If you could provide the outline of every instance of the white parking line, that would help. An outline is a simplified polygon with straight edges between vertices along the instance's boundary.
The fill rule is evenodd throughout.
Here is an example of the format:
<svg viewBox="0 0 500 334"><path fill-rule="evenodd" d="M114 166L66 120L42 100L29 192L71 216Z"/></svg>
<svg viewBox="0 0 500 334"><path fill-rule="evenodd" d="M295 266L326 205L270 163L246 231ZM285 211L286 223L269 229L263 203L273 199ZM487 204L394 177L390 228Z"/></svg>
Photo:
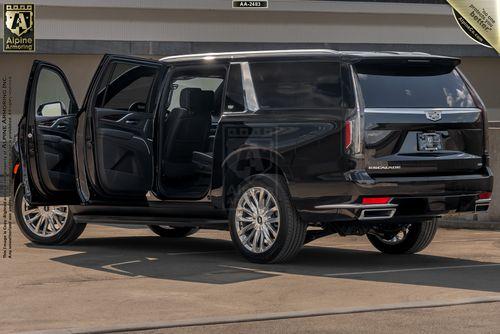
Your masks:
<svg viewBox="0 0 500 334"><path fill-rule="evenodd" d="M325 274L324 276L332 277L360 275L377 274L395 273L402 272L427 271L437 270L458 269L470 268L489 267L495 267L500 266L500 263L494 264L487 264L465 265L450 266L432 267L411 268L387 270L371 271L347 272L341 273Z"/></svg>
<svg viewBox="0 0 500 334"><path fill-rule="evenodd" d="M185 252L171 252L167 253L168 256L187 255L194 255L205 254L224 253L231 253L235 251L233 250L220 250L218 251L203 251Z"/></svg>
<svg viewBox="0 0 500 334"><path fill-rule="evenodd" d="M313 317L339 315L386 311L413 309L445 307L475 304L500 302L500 294L487 296L455 300L418 301L394 304L387 304L371 306L343 307L327 309L298 311L238 315L207 318L176 320L152 323L152 322L123 325L86 328L77 328L23 332L34 334L77 334L81 333L92 334L115 333L121 332L140 331L174 328L229 324L251 322Z"/></svg>

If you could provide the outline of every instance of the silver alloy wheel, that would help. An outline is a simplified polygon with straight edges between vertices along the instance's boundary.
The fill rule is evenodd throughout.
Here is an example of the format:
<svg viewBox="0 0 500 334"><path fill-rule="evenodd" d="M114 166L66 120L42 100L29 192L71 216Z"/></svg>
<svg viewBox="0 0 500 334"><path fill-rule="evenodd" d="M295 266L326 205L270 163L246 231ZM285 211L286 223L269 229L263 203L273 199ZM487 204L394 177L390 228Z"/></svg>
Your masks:
<svg viewBox="0 0 500 334"><path fill-rule="evenodd" d="M261 187L252 187L247 190L240 198L237 205L235 215L236 231L241 242L246 249L254 253L262 253L268 250L275 242L277 238L280 226L280 214L276 199L269 191Z"/></svg>
<svg viewBox="0 0 500 334"><path fill-rule="evenodd" d="M400 243L405 240L408 234L410 225L408 225L404 227L399 231L391 238L385 238L384 236L377 234L374 235L382 242L389 245L395 245Z"/></svg>
<svg viewBox="0 0 500 334"><path fill-rule="evenodd" d="M25 224L33 233L40 237L50 237L56 235L63 227L67 223L69 210L68 206L30 206L23 197L22 204L22 216Z"/></svg>

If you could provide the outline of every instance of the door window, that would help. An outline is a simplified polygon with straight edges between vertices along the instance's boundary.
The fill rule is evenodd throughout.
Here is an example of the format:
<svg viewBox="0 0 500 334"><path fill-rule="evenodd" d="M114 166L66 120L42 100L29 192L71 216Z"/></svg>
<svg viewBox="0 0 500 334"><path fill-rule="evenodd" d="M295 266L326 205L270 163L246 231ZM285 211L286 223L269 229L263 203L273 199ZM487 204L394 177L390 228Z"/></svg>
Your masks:
<svg viewBox="0 0 500 334"><path fill-rule="evenodd" d="M332 108L339 107L341 103L340 72L340 67L339 63L331 62L289 61L287 62L258 62L250 63L251 76L257 96L258 103L262 109L303 108Z"/></svg>
<svg viewBox="0 0 500 334"><path fill-rule="evenodd" d="M151 66L128 63L121 63L117 62L109 66L108 74L104 75L104 79L99 89L96 101L96 107L108 109L139 112L148 110L147 106L154 81L157 72L157 68Z"/></svg>
<svg viewBox="0 0 500 334"><path fill-rule="evenodd" d="M224 112L241 112L245 110L244 95L243 82L242 84L241 64L235 64L230 66L228 77L224 107Z"/></svg>
<svg viewBox="0 0 500 334"><path fill-rule="evenodd" d="M167 109L168 110L172 110L181 106L180 101L180 96L182 91L187 88L198 88L204 91L209 91L214 93L214 96L222 86L223 79L215 77L187 77L181 76L172 80L171 89L171 94Z"/></svg>
<svg viewBox="0 0 500 334"><path fill-rule="evenodd" d="M56 72L49 68L45 67L40 70L36 87L35 106L36 117L55 117L67 115L73 113L75 108L71 104L71 99L69 91L65 85L62 77Z"/></svg>

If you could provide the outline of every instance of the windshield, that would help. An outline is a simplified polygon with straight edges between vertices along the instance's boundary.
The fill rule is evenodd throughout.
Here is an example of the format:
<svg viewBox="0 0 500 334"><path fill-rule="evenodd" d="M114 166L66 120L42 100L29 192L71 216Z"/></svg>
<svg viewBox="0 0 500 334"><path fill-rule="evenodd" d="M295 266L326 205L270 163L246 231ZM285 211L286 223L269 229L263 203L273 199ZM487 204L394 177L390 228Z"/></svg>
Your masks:
<svg viewBox="0 0 500 334"><path fill-rule="evenodd" d="M470 108L475 106L472 96L458 72L454 69L447 67L388 65L372 65L357 66L357 71L366 107L371 108Z"/></svg>

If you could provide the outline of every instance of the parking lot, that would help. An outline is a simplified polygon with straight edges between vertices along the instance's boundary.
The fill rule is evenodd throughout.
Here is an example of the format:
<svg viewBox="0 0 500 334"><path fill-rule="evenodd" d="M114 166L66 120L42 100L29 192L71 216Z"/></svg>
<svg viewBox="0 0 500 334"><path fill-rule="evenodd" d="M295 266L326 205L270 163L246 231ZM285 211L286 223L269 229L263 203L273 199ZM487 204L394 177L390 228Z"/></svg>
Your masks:
<svg viewBox="0 0 500 334"><path fill-rule="evenodd" d="M159 333L189 333L203 330L214 333L259 332L343 332L355 330L368 333L394 331L404 326L405 330L421 331L492 332L500 326L500 232L440 229L434 243L420 255L388 256L376 252L364 237L327 237L307 245L293 263L281 265L259 265L246 262L234 250L226 232L202 231L186 239L161 239L147 229L136 227L124 228L90 225L76 244L58 247L40 247L26 242L15 225L13 229L13 259L0 259L1 274L0 331L5 333L39 330L71 329L75 332L99 332L137 330Z"/></svg>

